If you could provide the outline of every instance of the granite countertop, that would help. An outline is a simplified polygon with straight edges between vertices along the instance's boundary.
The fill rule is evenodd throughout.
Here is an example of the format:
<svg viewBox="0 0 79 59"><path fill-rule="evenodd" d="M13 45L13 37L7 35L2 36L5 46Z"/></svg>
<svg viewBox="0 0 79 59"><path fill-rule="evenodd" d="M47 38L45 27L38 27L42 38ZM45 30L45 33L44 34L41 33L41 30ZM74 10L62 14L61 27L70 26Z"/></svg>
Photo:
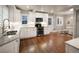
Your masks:
<svg viewBox="0 0 79 59"><path fill-rule="evenodd" d="M2 36L0 39L0 46L2 46L15 40L18 38L16 35L11 35L7 36Z"/></svg>
<svg viewBox="0 0 79 59"><path fill-rule="evenodd" d="M78 49L79 49L79 38L75 38L73 39L65 42L65 43L74 47Z"/></svg>
<svg viewBox="0 0 79 59"><path fill-rule="evenodd" d="M11 42L19 38L19 30L16 31L18 32L14 35L8 35L4 36L4 35L0 37L0 46L2 46Z"/></svg>

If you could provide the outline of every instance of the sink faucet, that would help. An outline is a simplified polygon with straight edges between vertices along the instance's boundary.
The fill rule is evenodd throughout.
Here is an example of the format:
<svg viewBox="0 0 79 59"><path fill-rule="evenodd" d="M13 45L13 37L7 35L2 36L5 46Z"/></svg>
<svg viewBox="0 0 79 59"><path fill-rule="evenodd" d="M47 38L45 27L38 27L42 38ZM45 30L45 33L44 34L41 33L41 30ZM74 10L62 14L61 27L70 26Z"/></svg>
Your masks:
<svg viewBox="0 0 79 59"><path fill-rule="evenodd" d="M5 27L4 29L5 25L4 24L6 20L8 21L8 28L10 28L10 24L9 19L5 19L3 21L2 31L2 35L5 31Z"/></svg>

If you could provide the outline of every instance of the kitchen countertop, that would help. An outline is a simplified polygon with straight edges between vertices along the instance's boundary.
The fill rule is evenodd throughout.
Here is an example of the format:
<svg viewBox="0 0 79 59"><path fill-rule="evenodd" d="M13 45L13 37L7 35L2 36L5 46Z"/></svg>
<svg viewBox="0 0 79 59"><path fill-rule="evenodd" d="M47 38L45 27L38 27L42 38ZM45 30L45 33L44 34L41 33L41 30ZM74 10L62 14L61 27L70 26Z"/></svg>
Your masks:
<svg viewBox="0 0 79 59"><path fill-rule="evenodd" d="M4 36L4 35L0 37L0 46L2 46L11 42L17 39L18 37L19 39L19 31L21 30L17 30L17 33L14 35L10 35L6 36L8 35Z"/></svg>
<svg viewBox="0 0 79 59"><path fill-rule="evenodd" d="M64 42L69 45L78 49L79 49L79 38L74 38L74 39Z"/></svg>
<svg viewBox="0 0 79 59"><path fill-rule="evenodd" d="M16 35L11 35L7 36L2 36L0 39L0 46L2 46L15 40L18 38Z"/></svg>

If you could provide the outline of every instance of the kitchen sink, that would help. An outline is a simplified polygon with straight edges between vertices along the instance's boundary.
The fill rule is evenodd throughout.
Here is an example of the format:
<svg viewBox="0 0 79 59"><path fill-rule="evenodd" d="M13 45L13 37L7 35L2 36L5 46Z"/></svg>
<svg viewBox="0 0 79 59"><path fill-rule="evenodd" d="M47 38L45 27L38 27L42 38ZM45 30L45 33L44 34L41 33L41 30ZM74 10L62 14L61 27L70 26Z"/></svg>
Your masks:
<svg viewBox="0 0 79 59"><path fill-rule="evenodd" d="M15 35L16 35L17 31L16 30L14 31L9 31L4 34L4 36Z"/></svg>
<svg viewBox="0 0 79 59"><path fill-rule="evenodd" d="M7 35L16 35L17 31L9 31L8 30Z"/></svg>

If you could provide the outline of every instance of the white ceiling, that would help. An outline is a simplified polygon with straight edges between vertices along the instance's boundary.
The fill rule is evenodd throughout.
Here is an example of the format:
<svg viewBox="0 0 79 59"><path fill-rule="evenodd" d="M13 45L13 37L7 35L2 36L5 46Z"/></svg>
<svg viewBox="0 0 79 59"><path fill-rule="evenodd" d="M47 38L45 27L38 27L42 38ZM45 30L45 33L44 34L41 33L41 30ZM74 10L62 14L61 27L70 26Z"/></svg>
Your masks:
<svg viewBox="0 0 79 59"><path fill-rule="evenodd" d="M65 12L65 14L68 14L68 12L67 11L69 11L69 9L71 9L73 6L72 5L16 5L19 8L23 10L36 10L36 11L44 11L44 12L49 12L49 13L60 13L60 12ZM67 12L67 13L66 12Z"/></svg>

